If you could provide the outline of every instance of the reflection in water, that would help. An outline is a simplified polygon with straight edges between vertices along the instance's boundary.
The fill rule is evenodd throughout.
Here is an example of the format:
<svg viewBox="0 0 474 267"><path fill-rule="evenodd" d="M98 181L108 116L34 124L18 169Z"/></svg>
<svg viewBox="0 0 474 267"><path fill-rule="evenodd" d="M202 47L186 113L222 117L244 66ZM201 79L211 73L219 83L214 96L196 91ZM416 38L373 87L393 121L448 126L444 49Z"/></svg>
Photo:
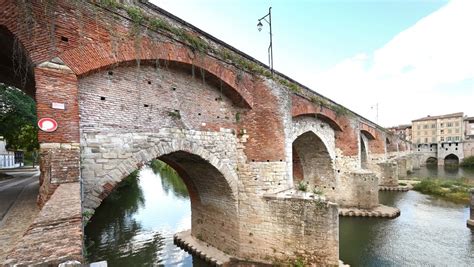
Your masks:
<svg viewBox="0 0 474 267"><path fill-rule="evenodd" d="M85 230L85 244L87 252L87 261L92 262L106 260L110 266L194 266L205 266L205 263L193 258L188 254L173 244L173 234L180 231L190 228L191 215L189 198L185 185L172 169L153 166L153 169L149 167L144 167L135 178L128 179L108 197L104 200L91 219Z"/></svg>
<svg viewBox="0 0 474 267"><path fill-rule="evenodd" d="M467 206L451 203L412 191L404 193L386 192L380 192L380 202L386 205L397 207L401 209L401 216L393 220L369 218L356 218L340 217L340 256L343 261L353 266L468 266L474 262L474 233L466 227L466 220L469 214Z"/></svg>
<svg viewBox="0 0 474 267"><path fill-rule="evenodd" d="M172 169L159 164L151 164L152 168L144 167L137 176L122 183L120 187L104 200L85 229L85 242L87 250L87 258L89 262L107 260L110 266L207 266L203 262L193 259L190 255L173 245L172 237L174 233L190 228L191 211L188 193L184 184ZM420 266L432 265L467 266L474 261L474 233L465 226L469 211L466 206L455 204L411 191L406 193L380 192L380 203L401 208L401 216L393 220L370 218L340 218L340 258L352 266Z"/></svg>
<svg viewBox="0 0 474 267"><path fill-rule="evenodd" d="M461 178L474 179L474 168L464 168L457 166L446 166L428 165L422 167L418 170L415 170L407 177L412 178L445 178L452 179Z"/></svg>

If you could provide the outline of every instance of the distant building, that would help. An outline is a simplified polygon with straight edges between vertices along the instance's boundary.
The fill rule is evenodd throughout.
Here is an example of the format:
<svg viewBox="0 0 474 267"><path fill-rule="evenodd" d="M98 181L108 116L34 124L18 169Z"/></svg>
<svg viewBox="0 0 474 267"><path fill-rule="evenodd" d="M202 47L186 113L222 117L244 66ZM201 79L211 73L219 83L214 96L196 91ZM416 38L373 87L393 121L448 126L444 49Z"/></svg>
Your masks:
<svg viewBox="0 0 474 267"><path fill-rule="evenodd" d="M449 142L462 142L464 139L464 126L465 124L462 112L438 116L429 116L412 121L412 135L413 137L412 142L416 144L435 144Z"/></svg>
<svg viewBox="0 0 474 267"><path fill-rule="evenodd" d="M404 140L411 141L412 139L412 125L406 124L408 125L401 125L388 128L389 131L399 136L399 138L403 139Z"/></svg>
<svg viewBox="0 0 474 267"><path fill-rule="evenodd" d="M464 132L465 136L464 147L464 157L474 156L474 117L465 117L464 120Z"/></svg>
<svg viewBox="0 0 474 267"><path fill-rule="evenodd" d="M457 113L435 116L429 116L412 121L412 141L416 146L415 152L424 157L422 161L431 162L436 162L440 165L447 164L452 164L460 162L464 157L465 123L462 111Z"/></svg>
<svg viewBox="0 0 474 267"><path fill-rule="evenodd" d="M8 168L17 167L18 165L19 164L15 164L15 159L14 152L8 151L6 148L6 141L5 141L3 136L0 136L0 169L3 168Z"/></svg>

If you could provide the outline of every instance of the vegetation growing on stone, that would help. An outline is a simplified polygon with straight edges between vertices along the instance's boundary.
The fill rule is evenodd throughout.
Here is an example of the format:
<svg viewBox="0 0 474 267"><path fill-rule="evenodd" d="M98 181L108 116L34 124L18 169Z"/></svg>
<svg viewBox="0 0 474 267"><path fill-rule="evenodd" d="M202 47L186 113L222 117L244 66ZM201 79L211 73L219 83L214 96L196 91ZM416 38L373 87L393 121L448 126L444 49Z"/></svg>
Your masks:
<svg viewBox="0 0 474 267"><path fill-rule="evenodd" d="M437 196L442 198L453 202L460 203L468 204L470 200L470 188L474 187L474 181L469 180L464 178L455 180L451 179L423 179L418 183L414 185L413 189L422 193Z"/></svg>
<svg viewBox="0 0 474 267"><path fill-rule="evenodd" d="M179 27L174 26L162 19L148 16L141 11L138 7L123 5L114 0L102 0L98 3L104 7L112 9L117 9L117 8L125 10L130 19L137 25L143 24L153 30L163 30L171 33L181 41L185 43L197 51L202 53L206 52L218 55L225 61L230 61L237 67L254 74L263 76L270 79L273 79L293 92L300 92L301 90L300 86L283 78L274 78L268 69L253 61L245 58L232 52L225 48L214 49L205 41L199 37Z"/></svg>
<svg viewBox="0 0 474 267"><path fill-rule="evenodd" d="M304 181L300 181L297 185L297 189L300 191L306 192L307 190L308 185Z"/></svg>

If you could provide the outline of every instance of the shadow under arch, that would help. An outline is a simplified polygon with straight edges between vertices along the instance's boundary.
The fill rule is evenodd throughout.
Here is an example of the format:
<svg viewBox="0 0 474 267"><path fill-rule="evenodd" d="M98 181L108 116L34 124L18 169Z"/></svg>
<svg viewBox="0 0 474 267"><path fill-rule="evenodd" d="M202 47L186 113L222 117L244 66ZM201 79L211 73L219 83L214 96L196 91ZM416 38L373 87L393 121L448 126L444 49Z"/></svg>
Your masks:
<svg viewBox="0 0 474 267"><path fill-rule="evenodd" d="M368 169L368 152L369 154L368 148L368 144L369 140L365 139L367 138L365 134L364 133L363 135L361 130L360 143L360 156L361 168L364 169Z"/></svg>
<svg viewBox="0 0 474 267"><path fill-rule="evenodd" d="M303 182L309 185L311 190L314 186L326 192L330 192L335 190L336 182L335 173L333 165L333 160L326 145L320 137L312 131L307 131L296 137L292 144L293 158L293 181L295 185L299 182Z"/></svg>
<svg viewBox="0 0 474 267"><path fill-rule="evenodd" d="M4 84L13 86L23 91L34 99L36 99L35 92L36 94L34 71L33 64L29 55L23 44L21 42L13 33L4 26L0 25L0 82L4 83Z"/></svg>
<svg viewBox="0 0 474 267"><path fill-rule="evenodd" d="M459 157L454 154L448 154L444 159L444 165L447 166L455 166L459 165Z"/></svg>

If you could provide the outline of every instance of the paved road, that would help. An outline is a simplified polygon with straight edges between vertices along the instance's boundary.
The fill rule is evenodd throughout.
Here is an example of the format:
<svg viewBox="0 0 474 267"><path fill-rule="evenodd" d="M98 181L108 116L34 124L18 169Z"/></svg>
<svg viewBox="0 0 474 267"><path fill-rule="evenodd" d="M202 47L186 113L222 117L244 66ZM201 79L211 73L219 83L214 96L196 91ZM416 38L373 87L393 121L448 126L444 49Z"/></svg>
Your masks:
<svg viewBox="0 0 474 267"><path fill-rule="evenodd" d="M0 222L2 222L5 216L8 212L26 186L39 182L39 171L20 171L4 172L7 174L16 177L14 178L0 181Z"/></svg>

